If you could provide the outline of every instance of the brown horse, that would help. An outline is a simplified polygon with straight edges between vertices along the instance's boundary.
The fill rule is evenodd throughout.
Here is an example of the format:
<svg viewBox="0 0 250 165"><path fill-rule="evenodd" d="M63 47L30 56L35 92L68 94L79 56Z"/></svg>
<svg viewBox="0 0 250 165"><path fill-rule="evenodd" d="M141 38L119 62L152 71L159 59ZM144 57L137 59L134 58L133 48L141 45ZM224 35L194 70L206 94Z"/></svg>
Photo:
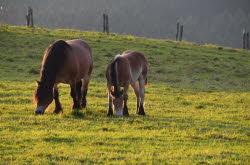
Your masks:
<svg viewBox="0 0 250 165"><path fill-rule="evenodd" d="M93 68L92 54L90 46L82 40L71 40L67 41L59 40L52 43L46 50L43 58L42 65L40 73L40 81L36 81L38 86L35 91L33 98L36 105L35 114L43 114L48 106L48 105L52 103L53 99L55 100L55 106L54 113L58 113L62 111L61 104L59 100L59 95L57 85L60 83L69 84L71 88L71 96L73 99L73 109L80 109L86 107L86 98L90 76Z"/></svg>
<svg viewBox="0 0 250 165"><path fill-rule="evenodd" d="M113 115L113 104L115 109L117 117L129 116L127 105L128 95L128 90L130 84L133 88L137 98L137 109L136 113L140 115L145 115L144 108L144 103L145 85L147 85L147 79L148 65L147 61L145 57L142 53L133 51L127 51L120 55L115 56L111 62L108 66L106 72L107 83L108 91L109 107L107 115L109 116ZM120 90L120 86L124 88L123 90ZM124 107L122 108L123 103L124 103Z"/></svg>

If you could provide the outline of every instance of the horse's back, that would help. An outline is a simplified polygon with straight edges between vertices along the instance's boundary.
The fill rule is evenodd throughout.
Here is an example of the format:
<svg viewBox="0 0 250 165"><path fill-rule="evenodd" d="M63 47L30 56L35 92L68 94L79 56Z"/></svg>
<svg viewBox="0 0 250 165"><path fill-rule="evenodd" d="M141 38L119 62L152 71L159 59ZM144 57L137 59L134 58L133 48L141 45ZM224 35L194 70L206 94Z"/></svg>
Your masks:
<svg viewBox="0 0 250 165"><path fill-rule="evenodd" d="M123 53L122 56L124 58L127 60L128 60L131 70L135 72L139 72L139 70L142 72L147 72L148 68L148 63L146 57L142 53L135 51L127 51Z"/></svg>
<svg viewBox="0 0 250 165"><path fill-rule="evenodd" d="M143 56L145 55L137 51L133 51L127 50L129 51L125 51L122 55L122 57L123 57L129 60L129 62L131 62L133 63L134 62L138 64L136 65L140 64L138 65L143 65L143 64L147 65L147 61L145 56Z"/></svg>
<svg viewBox="0 0 250 165"><path fill-rule="evenodd" d="M91 53L91 47L84 41L80 39L77 39L73 40L69 40L65 41L70 45L72 46L70 47L76 47L83 48Z"/></svg>
<svg viewBox="0 0 250 165"><path fill-rule="evenodd" d="M136 51L125 51L123 54L118 57L119 58L118 65L119 66L118 68L120 75L120 77L121 81L125 81L125 79L130 79L130 83L132 83L136 81L140 78L142 78L146 79L147 75L148 68L148 64L144 54L141 53Z"/></svg>

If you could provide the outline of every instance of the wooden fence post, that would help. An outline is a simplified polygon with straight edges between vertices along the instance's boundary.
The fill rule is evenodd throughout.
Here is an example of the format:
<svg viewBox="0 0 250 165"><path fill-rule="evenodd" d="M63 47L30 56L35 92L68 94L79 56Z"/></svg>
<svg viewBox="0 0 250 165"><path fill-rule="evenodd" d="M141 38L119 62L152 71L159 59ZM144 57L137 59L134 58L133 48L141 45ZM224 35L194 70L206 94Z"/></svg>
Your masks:
<svg viewBox="0 0 250 165"><path fill-rule="evenodd" d="M106 15L106 31L108 35L109 33L109 21L107 13Z"/></svg>
<svg viewBox="0 0 250 165"><path fill-rule="evenodd" d="M176 41L178 41L179 35L179 27L180 23L178 21L177 24L177 30L176 37Z"/></svg>
<svg viewBox="0 0 250 165"><path fill-rule="evenodd" d="M107 32L106 31L106 15L107 14L103 13L103 33Z"/></svg>
<svg viewBox="0 0 250 165"><path fill-rule="evenodd" d="M184 26L182 24L180 27L180 36L179 41L182 41L183 33Z"/></svg>
<svg viewBox="0 0 250 165"><path fill-rule="evenodd" d="M34 26L33 17L33 11L31 7L28 7L28 11L26 17L26 25L29 27L33 27Z"/></svg>
<svg viewBox="0 0 250 165"><path fill-rule="evenodd" d="M30 27L34 27L33 16L33 10L30 6Z"/></svg>
<svg viewBox="0 0 250 165"><path fill-rule="evenodd" d="M249 32L247 32L246 35L246 49L250 50L248 49L250 49L249 44Z"/></svg>
<svg viewBox="0 0 250 165"><path fill-rule="evenodd" d="M26 19L26 24L28 28L30 24L30 22L29 9L29 7L27 12Z"/></svg>
<svg viewBox="0 0 250 165"><path fill-rule="evenodd" d="M28 28L29 24L29 17L30 16L26 15L26 25Z"/></svg>
<svg viewBox="0 0 250 165"><path fill-rule="evenodd" d="M242 45L243 43L242 48L245 49L246 49L246 33L244 29L243 32L243 36Z"/></svg>
<svg viewBox="0 0 250 165"><path fill-rule="evenodd" d="M103 13L103 32L109 34L109 25L108 18L108 14Z"/></svg>

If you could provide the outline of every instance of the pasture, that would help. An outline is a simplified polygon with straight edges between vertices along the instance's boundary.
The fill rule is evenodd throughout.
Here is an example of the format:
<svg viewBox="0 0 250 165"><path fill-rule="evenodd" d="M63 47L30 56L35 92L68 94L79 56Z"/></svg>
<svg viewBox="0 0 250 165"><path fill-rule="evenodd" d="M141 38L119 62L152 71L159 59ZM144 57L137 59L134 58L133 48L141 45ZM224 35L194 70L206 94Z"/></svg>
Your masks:
<svg viewBox="0 0 250 165"><path fill-rule="evenodd" d="M169 40L158 40L113 34L107 35L97 32L86 32L75 30L52 30L40 28L31 28L0 25L0 164L249 164L250 160L249 138L250 134L249 128L250 96L250 51L221 47L213 45L201 45L185 42L177 42ZM44 50L52 42L58 39L65 40L79 38L85 40L93 48L94 68L87 98L87 109L76 111L70 110L71 99L69 86L59 84L59 91L64 113L56 116L51 112L54 106L53 102L43 116L33 114L35 106L32 101L32 96L36 85L34 80L39 79L39 72ZM144 53L149 63L149 84L146 89L145 102L145 117L135 115L136 101L132 88L130 88L128 104L130 117L119 118L115 117L105 117L108 106L105 72L106 66L114 55L121 53L126 50L137 50Z"/></svg>

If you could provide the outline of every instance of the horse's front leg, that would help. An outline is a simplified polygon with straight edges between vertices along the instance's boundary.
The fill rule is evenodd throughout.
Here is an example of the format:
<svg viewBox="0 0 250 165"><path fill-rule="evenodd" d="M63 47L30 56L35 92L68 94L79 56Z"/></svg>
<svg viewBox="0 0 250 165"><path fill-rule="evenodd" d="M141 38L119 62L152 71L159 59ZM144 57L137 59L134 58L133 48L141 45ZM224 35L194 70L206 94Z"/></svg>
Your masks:
<svg viewBox="0 0 250 165"><path fill-rule="evenodd" d="M107 112L107 116L112 116L113 114L113 105L111 93L111 87L108 86L108 96L109 108Z"/></svg>
<svg viewBox="0 0 250 165"><path fill-rule="evenodd" d="M73 97L73 102L72 109L81 109L80 102L78 97L76 85L77 85L76 82L74 82L70 84L71 90L71 94L70 92L72 99Z"/></svg>
<svg viewBox="0 0 250 165"><path fill-rule="evenodd" d="M53 90L54 95L55 105L55 110L54 108L53 113L56 113L57 114L61 112L62 110L63 112L59 98L59 94L57 85L54 85L54 92Z"/></svg>
<svg viewBox="0 0 250 165"><path fill-rule="evenodd" d="M82 82L80 79L80 81L76 83L76 97L80 105L80 101L82 97ZM77 109L80 109L81 108L81 104L79 108L75 108Z"/></svg>
<svg viewBox="0 0 250 165"><path fill-rule="evenodd" d="M126 86L125 84L123 96L124 102L123 115L125 116L129 116L128 107L127 107L128 93L129 84L127 84Z"/></svg>

